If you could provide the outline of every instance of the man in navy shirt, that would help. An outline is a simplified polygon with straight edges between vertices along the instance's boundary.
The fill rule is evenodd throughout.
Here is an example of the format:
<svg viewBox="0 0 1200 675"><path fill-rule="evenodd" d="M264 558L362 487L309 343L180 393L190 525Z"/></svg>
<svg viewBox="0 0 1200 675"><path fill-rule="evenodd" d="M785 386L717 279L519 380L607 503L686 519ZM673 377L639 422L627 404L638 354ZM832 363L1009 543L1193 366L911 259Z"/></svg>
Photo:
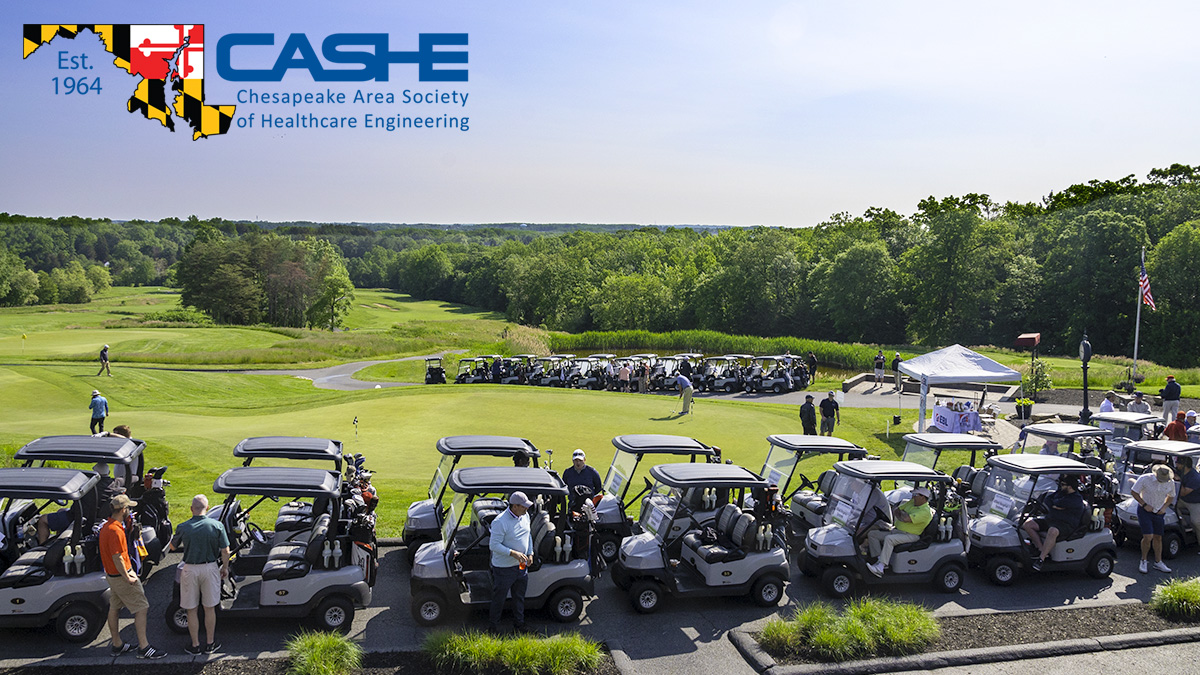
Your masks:
<svg viewBox="0 0 1200 675"><path fill-rule="evenodd" d="M579 502L576 494L575 487L580 485L585 486L592 490L593 495L600 495L602 491L602 482L599 473L593 468L586 464L586 453L581 449L576 449L572 456L572 466L563 472L562 477L569 490L573 507Z"/></svg>
<svg viewBox="0 0 1200 675"><path fill-rule="evenodd" d="M1189 519L1198 534L1200 531L1200 473L1195 470L1193 457L1187 456L1181 456L1176 461L1177 472L1180 478L1180 484L1178 510L1181 517Z"/></svg>

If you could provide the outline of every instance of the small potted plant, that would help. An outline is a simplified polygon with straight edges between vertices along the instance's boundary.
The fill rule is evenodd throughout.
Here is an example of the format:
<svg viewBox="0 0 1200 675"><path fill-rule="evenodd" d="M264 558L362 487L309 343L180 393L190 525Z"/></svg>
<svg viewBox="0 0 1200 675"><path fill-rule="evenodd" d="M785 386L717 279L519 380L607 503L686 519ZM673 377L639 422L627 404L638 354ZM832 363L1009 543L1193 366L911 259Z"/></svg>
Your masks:
<svg viewBox="0 0 1200 675"><path fill-rule="evenodd" d="M1013 402L1015 402L1018 418L1023 420L1027 420L1031 418L1032 407L1035 402L1029 398L1018 398Z"/></svg>

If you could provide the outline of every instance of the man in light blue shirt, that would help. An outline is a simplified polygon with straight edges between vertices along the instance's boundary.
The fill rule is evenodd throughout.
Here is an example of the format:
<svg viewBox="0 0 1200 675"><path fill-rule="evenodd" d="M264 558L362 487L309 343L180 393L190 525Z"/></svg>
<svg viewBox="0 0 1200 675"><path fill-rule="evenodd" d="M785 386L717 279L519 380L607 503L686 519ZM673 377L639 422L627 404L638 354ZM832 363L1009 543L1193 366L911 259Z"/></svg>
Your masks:
<svg viewBox="0 0 1200 675"><path fill-rule="evenodd" d="M498 633L504 603L511 589L515 630L520 633L526 631L524 619L524 603L528 582L528 567L532 562L533 551L528 510L532 503L523 492L518 491L511 494L508 508L491 522L489 547L491 552L491 570L493 578L493 591L489 616L489 632Z"/></svg>

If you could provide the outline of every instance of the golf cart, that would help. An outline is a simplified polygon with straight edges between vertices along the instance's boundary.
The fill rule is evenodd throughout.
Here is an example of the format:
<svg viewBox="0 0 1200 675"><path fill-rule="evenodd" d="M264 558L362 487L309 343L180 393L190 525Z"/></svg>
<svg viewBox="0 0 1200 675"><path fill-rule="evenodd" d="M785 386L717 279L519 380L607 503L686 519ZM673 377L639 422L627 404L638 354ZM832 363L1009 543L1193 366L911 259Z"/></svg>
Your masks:
<svg viewBox="0 0 1200 675"><path fill-rule="evenodd" d="M144 453L145 445L144 441L116 436L97 437L82 435L78 436L48 436L31 441L15 453L14 460L26 467L44 467L48 461L57 464L78 464L90 471L96 463L107 463L127 495L138 503L131 516L141 525L141 539L146 555L140 557L140 575L143 580L148 577L153 566L161 562L165 547L173 532L165 489L171 483L162 478L168 467L147 468ZM91 513L85 513L89 529L96 525ZM91 510L100 509L103 505L92 503Z"/></svg>
<svg viewBox="0 0 1200 675"><path fill-rule="evenodd" d="M679 389L675 379L679 372L680 364L693 354L678 354L673 356L664 356L657 359L652 367L648 384L648 389L654 391L678 391Z"/></svg>
<svg viewBox="0 0 1200 675"><path fill-rule="evenodd" d="M528 383L537 386L561 386L560 370L564 367L568 367L569 363L564 361L563 357L558 355L550 355L552 356L541 357L538 359Z"/></svg>
<svg viewBox="0 0 1200 675"><path fill-rule="evenodd" d="M1111 431L1088 425L1065 423L1042 423L1023 426L1018 444L1014 445L1013 453L1055 454L1068 456L1103 469L1110 455L1105 438L1112 435Z"/></svg>
<svg viewBox="0 0 1200 675"><path fill-rule="evenodd" d="M743 389L743 380L738 358L732 355L710 357L704 360L704 375L695 378L694 385L698 391L710 391L732 393Z"/></svg>
<svg viewBox="0 0 1200 675"><path fill-rule="evenodd" d="M1114 412L1097 413L1092 416L1090 422L1094 424L1106 423L1112 426L1112 435L1105 442L1110 455L1109 460L1120 464L1124 456L1123 450L1126 444L1133 442L1158 438L1164 426L1162 417L1143 413L1114 411Z"/></svg>
<svg viewBox="0 0 1200 675"><path fill-rule="evenodd" d="M425 384L446 384L446 379L445 367L444 369L441 357L431 357L425 359L426 368L425 375Z"/></svg>
<svg viewBox="0 0 1200 675"><path fill-rule="evenodd" d="M703 457L707 463L721 463L720 449L706 445L695 439L679 436L652 434L621 435L611 440L616 450L603 482L604 493L597 507L596 536L600 553L606 562L610 563L617 559L621 540L641 530L627 515L631 506L648 493L649 486L626 501L632 479L642 459L648 455L688 456L690 462L695 462L697 457ZM708 508L701 506L701 511L715 511L715 506Z"/></svg>
<svg viewBox="0 0 1200 675"><path fill-rule="evenodd" d="M532 467L538 467L539 450L528 440L514 437L477 435L443 437L436 442L436 448L442 456L429 486L427 498L409 505L401 539L408 549L408 559L411 564L422 544L440 539L445 514L443 502L447 485L447 479L464 457L489 457L502 459L514 463L517 456L528 459Z"/></svg>
<svg viewBox="0 0 1200 675"><path fill-rule="evenodd" d="M92 493L100 477L94 472L55 468L0 468L0 565L0 627L41 627L53 622L59 635L69 642L90 643L104 626L108 608L109 589L101 564L97 537L83 516L84 502ZM53 510L59 506L68 506L72 522L70 527L39 546L36 540L36 520L44 512Z"/></svg>
<svg viewBox="0 0 1200 675"><path fill-rule="evenodd" d="M594 596L593 562L591 558L591 520L588 512L571 512L567 485L555 473L539 468L469 467L453 471L446 482L454 494L442 532L441 540L421 546L414 562L410 584L412 616L420 626L434 625L461 607L489 607L492 594L489 541L491 521L507 508L506 499L512 492L521 491L533 501L529 514L534 562L529 567L525 606L529 609L547 608L555 620L564 623L578 621L584 598ZM580 496L586 497L591 491L585 488Z"/></svg>
<svg viewBox="0 0 1200 675"><path fill-rule="evenodd" d="M502 374L499 384L526 384L530 373L533 369L533 363L537 359L537 355L533 354L521 354L503 359L504 366L502 370Z"/></svg>
<svg viewBox="0 0 1200 675"><path fill-rule="evenodd" d="M466 357L459 360L458 372L455 378L455 384L461 384L486 383L490 381L490 371L488 366L487 357Z"/></svg>
<svg viewBox="0 0 1200 675"><path fill-rule="evenodd" d="M1120 487L1118 492L1123 496L1131 494L1132 485L1140 475L1150 471L1155 464L1165 464L1175 470L1177 458L1184 456L1192 457L1193 467L1200 462L1200 444L1167 440L1132 442L1125 447L1126 457L1126 470L1116 478ZM1192 530L1190 520L1178 514L1178 498L1164 515L1164 528L1162 540L1162 554L1164 558L1171 559L1176 557L1184 547L1196 542L1198 533ZM1114 533L1114 537L1118 545L1140 541L1141 532L1137 514L1138 505L1132 497L1128 495L1116 508L1118 518ZM1174 495L1178 496L1179 484L1177 479Z"/></svg>
<svg viewBox="0 0 1200 675"><path fill-rule="evenodd" d="M747 391L761 392L770 391L774 393L782 393L792 390L794 384L789 370L785 367L782 356L763 356L754 358L750 371L745 380L745 387Z"/></svg>
<svg viewBox="0 0 1200 675"><path fill-rule="evenodd" d="M969 521L970 546L968 556L972 566L982 567L989 580L996 585L1007 586L1014 582L1023 568L1030 568L1036 551L1022 539L1021 528L1026 520L1046 513L1044 499L1057 489L1060 477L1071 476L1079 481L1079 490L1087 508L1075 531L1062 533L1048 559L1044 562L1043 571L1085 571L1094 578L1104 578L1111 574L1116 555L1116 546L1112 532L1106 525L1102 510L1112 506L1111 483L1101 469L1067 457L1027 454L1012 454L989 457L987 477L978 515Z"/></svg>
<svg viewBox="0 0 1200 675"><path fill-rule="evenodd" d="M789 538L802 537L809 529L821 526L828 499L836 474L833 469L824 470L815 482L803 474L795 474L796 469L800 462L813 457L836 454L838 460L867 458L867 450L841 438L795 434L779 434L766 437L770 445L761 473L770 484L777 486L785 504L790 504L788 512L788 528ZM799 476L800 484L794 491L789 492L793 476Z"/></svg>
<svg viewBox="0 0 1200 675"><path fill-rule="evenodd" d="M634 609L640 613L652 613L660 607L664 595L707 597L749 595L759 606L775 606L782 598L789 574L786 550L779 528L784 526L777 491L762 478L744 468L730 464L660 464L649 469L653 481L639 520L642 532L622 541L618 560L611 566L613 582L627 592ZM749 509L744 499L753 495L756 507Z"/></svg>
<svg viewBox="0 0 1200 675"><path fill-rule="evenodd" d="M809 530L797 558L798 566L806 576L820 577L823 590L834 598L852 595L859 584L932 583L935 589L948 593L956 592L961 586L967 565L966 548L966 521L951 476L914 462L874 460L852 460L835 462L836 477L823 518L822 526ZM868 532L876 527L893 524L893 509L912 498L912 489L925 486L933 495L928 501L933 517L918 541L895 546L892 557L881 577L868 570L868 560L861 550L866 544ZM884 493L884 482L894 482L895 488Z"/></svg>
<svg viewBox="0 0 1200 675"><path fill-rule="evenodd" d="M604 370L604 361L596 357L579 357L570 362L568 375L566 385L573 388L600 390L604 388L606 381Z"/></svg>
<svg viewBox="0 0 1200 675"><path fill-rule="evenodd" d="M633 354L630 358L632 362L631 365L633 369L630 382L632 391L640 391L640 385L641 377L638 370L641 365L646 365L647 377L646 391L650 391L651 376L660 357L656 354L652 353Z"/></svg>
<svg viewBox="0 0 1200 675"><path fill-rule="evenodd" d="M951 462L967 460L952 472L952 476L956 482L958 491L968 516L974 516L982 496L987 472L986 467L976 469L980 451L985 458L996 454L1004 447L989 438L963 433L915 433L902 436L906 444L902 461L910 461L936 470L942 456L947 453Z"/></svg>
<svg viewBox="0 0 1200 675"><path fill-rule="evenodd" d="M209 509L207 516L221 521L230 540L231 576L223 581L218 612L228 616L314 618L322 630L348 631L356 609L369 606L378 568L374 529L357 527L362 521L343 504L341 476L337 472L311 468L253 466L232 468L221 474L212 485L215 493L228 495L223 503ZM264 502L282 499L308 499L327 507L314 520L310 528L291 531L265 531L251 519L255 509ZM181 563L176 570L172 599L164 614L168 629L180 634L187 633L187 613L179 605ZM242 499L254 500L248 508L242 508Z"/></svg>

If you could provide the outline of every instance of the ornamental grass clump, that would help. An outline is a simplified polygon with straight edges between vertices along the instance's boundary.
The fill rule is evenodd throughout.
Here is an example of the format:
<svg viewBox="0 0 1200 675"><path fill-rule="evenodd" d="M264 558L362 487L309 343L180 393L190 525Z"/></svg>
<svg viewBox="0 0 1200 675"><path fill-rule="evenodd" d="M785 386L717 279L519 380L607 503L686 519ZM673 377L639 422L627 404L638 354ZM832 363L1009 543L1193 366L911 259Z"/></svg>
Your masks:
<svg viewBox="0 0 1200 675"><path fill-rule="evenodd" d="M1163 618L1171 620L1192 621L1200 620L1200 578L1192 578L1187 580L1173 579L1156 586L1153 592L1150 607Z"/></svg>
<svg viewBox="0 0 1200 675"><path fill-rule="evenodd" d="M768 651L779 656L812 659L820 661L842 661L879 655L902 655L922 651L937 640L941 629L930 613L920 605L870 598L863 598L850 602L841 615L827 603L818 602L800 607L790 620L774 619L768 623L758 637L760 644Z"/></svg>
<svg viewBox="0 0 1200 675"><path fill-rule="evenodd" d="M530 636L511 636L497 637L474 631L459 633L440 631L429 636L422 647L439 669L451 669L472 672L499 670L517 675L569 675L594 669L602 662L603 654L600 644L573 633L563 634L545 638Z"/></svg>
<svg viewBox="0 0 1200 675"><path fill-rule="evenodd" d="M362 658L362 649L358 644L341 634L329 632L305 631L290 638L285 644L290 657L289 675L344 675L360 667Z"/></svg>

